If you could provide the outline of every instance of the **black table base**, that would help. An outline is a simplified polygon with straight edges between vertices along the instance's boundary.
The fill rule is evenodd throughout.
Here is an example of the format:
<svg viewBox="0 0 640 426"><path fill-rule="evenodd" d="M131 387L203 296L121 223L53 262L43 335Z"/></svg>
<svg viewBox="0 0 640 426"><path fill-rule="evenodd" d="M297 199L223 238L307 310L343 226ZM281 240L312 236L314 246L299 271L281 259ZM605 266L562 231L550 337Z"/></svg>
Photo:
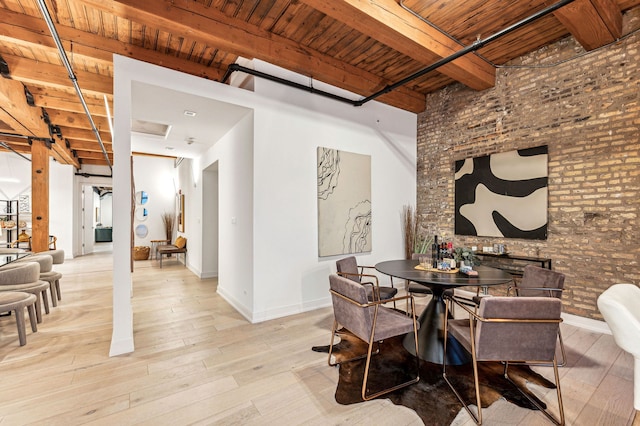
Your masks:
<svg viewBox="0 0 640 426"><path fill-rule="evenodd" d="M444 358L444 327L445 303L442 289L434 288L434 292L433 297L419 317L418 321L421 325L418 334L419 358L426 361L438 364L443 364ZM449 336L447 343L447 365L458 365L465 364L471 361L471 356L453 337ZM409 333L403 340L403 345L411 354L416 355L415 344L413 333Z"/></svg>

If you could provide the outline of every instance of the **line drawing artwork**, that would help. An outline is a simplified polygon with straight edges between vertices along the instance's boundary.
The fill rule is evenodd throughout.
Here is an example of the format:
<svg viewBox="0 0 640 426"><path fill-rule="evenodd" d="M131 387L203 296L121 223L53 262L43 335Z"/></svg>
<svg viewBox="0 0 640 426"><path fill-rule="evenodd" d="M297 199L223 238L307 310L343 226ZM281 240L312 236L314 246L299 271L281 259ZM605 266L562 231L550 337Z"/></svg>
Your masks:
<svg viewBox="0 0 640 426"><path fill-rule="evenodd" d="M371 237L371 156L353 153L318 146L317 155L317 186L318 208L318 252L321 257L334 255L359 253L371 251L372 244Z"/></svg>
<svg viewBox="0 0 640 426"><path fill-rule="evenodd" d="M455 186L455 234L462 235L535 239L546 239L548 222L548 146L523 149L456 161Z"/></svg>

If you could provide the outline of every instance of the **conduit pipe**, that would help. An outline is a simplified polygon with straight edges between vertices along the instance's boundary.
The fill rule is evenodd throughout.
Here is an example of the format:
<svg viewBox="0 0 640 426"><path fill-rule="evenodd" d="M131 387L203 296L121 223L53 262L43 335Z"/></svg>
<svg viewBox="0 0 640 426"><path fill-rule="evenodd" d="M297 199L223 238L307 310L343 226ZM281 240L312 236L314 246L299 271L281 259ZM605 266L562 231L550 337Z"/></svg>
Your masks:
<svg viewBox="0 0 640 426"><path fill-rule="evenodd" d="M406 84L411 81L424 75L467 54L475 51L500 38L561 8L573 2L575 0L562 0L546 8L484 39L478 40L471 45L464 48L405 78L359 101L357 107L365 103Z"/></svg>
<svg viewBox="0 0 640 426"><path fill-rule="evenodd" d="M490 43L569 4L575 0L562 0L557 3L546 8L484 39L478 40L471 45L466 47L399 81L382 89L374 94L359 100L352 100L338 95L315 89L311 86L307 86L236 64L230 64L221 81L224 84L231 74L236 71L240 71L252 75L260 77L289 86L324 96L359 107L370 101L375 99L380 96L390 92L420 77L469 53L476 51Z"/></svg>
<svg viewBox="0 0 640 426"><path fill-rule="evenodd" d="M17 155L30 162L31 162L31 159L13 149L13 148L6 143L0 141L0 146L1 146L11 151Z"/></svg>
<svg viewBox="0 0 640 426"><path fill-rule="evenodd" d="M68 73L68 75L74 87L88 119L90 123L92 130L98 141L112 176L113 171L111 163L98 130L92 117L80 88L78 84L77 79L65 51L44 0L37 0L38 5L51 34L58 49L60 57Z"/></svg>
<svg viewBox="0 0 640 426"><path fill-rule="evenodd" d="M232 63L228 67L221 81L224 85L232 73L238 71L259 77L295 88L343 102L350 104L355 106L356 101L331 93L298 83L253 69L245 67L236 63Z"/></svg>

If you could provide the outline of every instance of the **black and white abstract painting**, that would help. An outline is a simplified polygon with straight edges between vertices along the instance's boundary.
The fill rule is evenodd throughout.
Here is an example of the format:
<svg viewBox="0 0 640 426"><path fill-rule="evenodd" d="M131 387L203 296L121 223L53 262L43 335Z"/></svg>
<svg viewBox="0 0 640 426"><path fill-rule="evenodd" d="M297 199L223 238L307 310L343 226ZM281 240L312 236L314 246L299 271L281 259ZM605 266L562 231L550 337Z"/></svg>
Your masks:
<svg viewBox="0 0 640 426"><path fill-rule="evenodd" d="M466 235L531 239L546 239L548 222L548 146L531 148L460 160L455 162L455 234Z"/></svg>
<svg viewBox="0 0 640 426"><path fill-rule="evenodd" d="M318 208L318 248L320 257L327 256L368 252L372 251L371 230L371 156L359 154L329 148L317 147L317 186Z"/></svg>

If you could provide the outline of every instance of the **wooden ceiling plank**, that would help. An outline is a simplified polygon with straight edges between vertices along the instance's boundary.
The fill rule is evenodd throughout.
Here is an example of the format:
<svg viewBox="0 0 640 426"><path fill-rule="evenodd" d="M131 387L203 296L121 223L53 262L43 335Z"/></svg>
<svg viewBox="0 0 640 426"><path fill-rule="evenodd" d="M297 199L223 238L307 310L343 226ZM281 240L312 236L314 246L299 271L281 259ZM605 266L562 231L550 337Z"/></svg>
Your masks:
<svg viewBox="0 0 640 426"><path fill-rule="evenodd" d="M75 56L81 56L98 61L103 65L112 66L113 53L135 58L142 61L157 64L161 66L205 78L219 80L226 71L213 68L155 51L136 46L116 39L105 38L101 36L61 25L57 25L57 30L67 52L73 51ZM0 37L12 42L18 41L25 46L34 45L40 48L48 47L57 51L51 37L45 35L49 33L45 23L40 19L13 12L6 11L7 19L0 24ZM108 19L118 19L113 16L109 16Z"/></svg>
<svg viewBox="0 0 640 426"><path fill-rule="evenodd" d="M102 152L100 146L94 141L89 141L78 139L66 138L70 144L72 150L81 151L85 151ZM105 149L108 153L112 152L112 142L105 142L103 139L103 144Z"/></svg>
<svg viewBox="0 0 640 426"><path fill-rule="evenodd" d="M64 99L56 97L44 95L34 95L34 99L36 106L45 107L47 110L54 109L84 114L84 110L77 97L68 99ZM88 104L87 105L92 116L98 116L107 117L105 105Z"/></svg>
<svg viewBox="0 0 640 426"><path fill-rule="evenodd" d="M17 121L24 127L28 129L28 133L22 133L27 136L49 137L49 128L42 118L42 108L29 106L26 100L24 85L20 82L15 80L4 78L0 78L0 105ZM13 68L10 67L11 72L13 76Z"/></svg>
<svg viewBox="0 0 640 426"><path fill-rule="evenodd" d="M14 56L4 55L3 56L11 71L12 78L27 83L32 83L60 88L65 88L72 87L73 85L64 66L38 62L31 60ZM77 78L78 85L85 91L92 92L96 94L113 94L113 82L112 77L102 76L84 71L76 71L75 74Z"/></svg>
<svg viewBox="0 0 640 426"><path fill-rule="evenodd" d="M578 42L588 51L592 50L615 41L619 38L622 32L622 14L614 0L577 0L554 12L555 17L567 28ZM548 4L554 2L551 0L547 0Z"/></svg>
<svg viewBox="0 0 640 426"><path fill-rule="evenodd" d="M448 37L425 23L415 16L398 5L397 0L378 0L374 2L366 0L301 0L305 3L394 49L426 65L432 65L434 55L440 58L445 58L459 51L461 47ZM475 55L466 55L439 68L438 71L476 90L482 90L492 87L495 83L495 68Z"/></svg>
<svg viewBox="0 0 640 426"><path fill-rule="evenodd" d="M150 26L174 33L184 34L188 37L220 48L248 58L257 58L293 71L364 96L380 90L392 82L318 52L312 51L306 47L246 23L236 21L213 9L208 9L202 5L186 0L143 2L132 0L115 0L108 2L97 0L80 0L87 5L140 22L148 22ZM425 107L425 95L401 88L380 97L382 101L413 112L422 112Z"/></svg>
<svg viewBox="0 0 640 426"><path fill-rule="evenodd" d="M85 114L64 111L62 110L47 110L52 123L62 127L71 128L83 129L92 131L92 129L88 120ZM97 116L93 117L94 123L99 131L104 132L109 132L109 127L108 120L106 117Z"/></svg>
<svg viewBox="0 0 640 426"><path fill-rule="evenodd" d="M102 160L94 159L85 159L81 158L81 165L96 165L105 166L106 162L103 156ZM115 163L112 158L110 160L113 166Z"/></svg>
<svg viewBox="0 0 640 426"><path fill-rule="evenodd" d="M88 151L83 151L77 150L76 152L78 156L82 158L83 160L88 159L92 159L97 160L104 159L104 154L100 152ZM108 153L108 155L111 162L113 159L113 153Z"/></svg>
<svg viewBox="0 0 640 426"><path fill-rule="evenodd" d="M61 131L64 138L71 139L76 139L88 141L95 141L98 147L95 134L92 130L75 128L60 126ZM112 142L111 135L109 132L98 131L103 142L110 143Z"/></svg>

